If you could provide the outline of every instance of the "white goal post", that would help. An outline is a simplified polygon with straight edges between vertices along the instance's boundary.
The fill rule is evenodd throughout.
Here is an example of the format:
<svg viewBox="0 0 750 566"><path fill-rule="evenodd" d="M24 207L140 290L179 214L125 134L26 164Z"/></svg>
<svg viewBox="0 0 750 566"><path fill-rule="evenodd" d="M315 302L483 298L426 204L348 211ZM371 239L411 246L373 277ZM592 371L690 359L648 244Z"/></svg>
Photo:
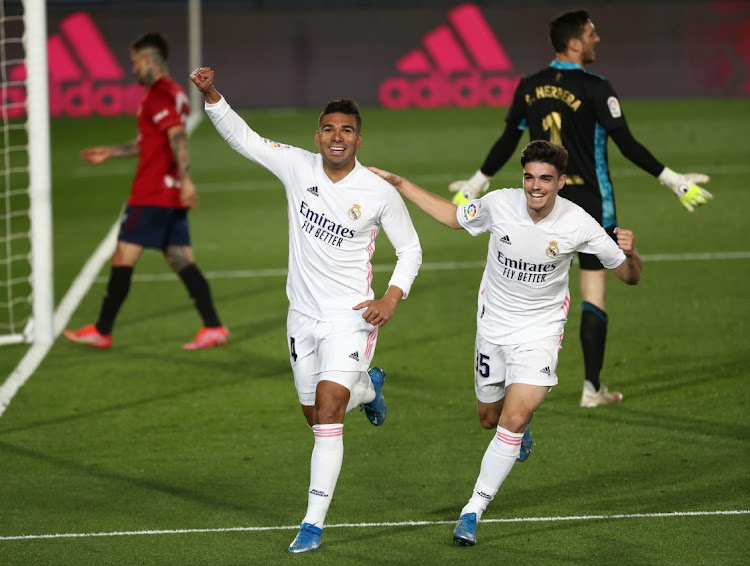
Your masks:
<svg viewBox="0 0 750 566"><path fill-rule="evenodd" d="M8 75L8 63L16 63L5 59L6 48L21 44L26 71L25 85L27 94L25 120L15 118L12 105L3 104L2 123L3 138L2 189L4 201L4 233L0 234L3 249L0 254L3 270L3 295L0 299L5 320L1 321L0 344L25 342L50 343L54 340L53 317L52 216L51 212L48 83L47 64L46 9L44 0L23 0L21 13L6 13L6 2L0 7L2 23L1 49L3 54L2 79L3 92L16 86ZM24 211L12 208L19 202L26 192L28 209ZM8 35L5 30L22 30L21 36ZM17 296L15 287L17 283L26 296ZM20 225L28 234L14 232ZM24 150L29 155L24 159L18 156ZM22 214L28 214L28 228L23 218ZM28 262L30 267L23 266L18 262Z"/></svg>

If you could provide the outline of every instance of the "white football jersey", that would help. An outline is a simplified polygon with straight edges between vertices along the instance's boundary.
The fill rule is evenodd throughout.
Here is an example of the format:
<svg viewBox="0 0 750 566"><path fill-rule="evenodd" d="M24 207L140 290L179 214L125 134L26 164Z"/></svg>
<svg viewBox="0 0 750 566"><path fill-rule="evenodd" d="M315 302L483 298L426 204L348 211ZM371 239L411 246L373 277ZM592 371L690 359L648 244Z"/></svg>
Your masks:
<svg viewBox="0 0 750 566"><path fill-rule="evenodd" d="M277 176L284 185L288 202L289 232L289 251L287 289L290 307L318 320L331 321L361 315L362 311L352 311L353 307L363 301L375 298L371 285L373 273L370 261L374 253L376 236L382 226L395 250L398 259L389 284L399 287L407 297L420 265L422 253L419 239L402 198L391 185L357 162L347 177L334 184L324 172L321 155L263 138L250 128L223 99L218 103L205 105L207 113L218 131L234 150Z"/></svg>
<svg viewBox="0 0 750 566"><path fill-rule="evenodd" d="M457 221L473 236L490 231L488 256L479 291L477 321L477 331L485 340L500 345L519 344L562 334L570 302L568 283L570 266L576 252L595 254L606 268L613 269L625 261L624 253L597 222L579 206L561 197L557 197L553 211L536 225L529 216L523 189L503 189L491 191L481 198L457 207Z"/></svg>

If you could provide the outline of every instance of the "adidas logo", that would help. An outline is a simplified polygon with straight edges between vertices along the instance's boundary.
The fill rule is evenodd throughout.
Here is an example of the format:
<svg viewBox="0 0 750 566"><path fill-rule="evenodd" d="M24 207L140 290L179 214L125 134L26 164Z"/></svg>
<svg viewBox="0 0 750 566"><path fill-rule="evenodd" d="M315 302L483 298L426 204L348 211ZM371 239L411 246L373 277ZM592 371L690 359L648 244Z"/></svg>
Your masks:
<svg viewBox="0 0 750 566"><path fill-rule="evenodd" d="M508 235L504 235L499 241L502 243L509 245L512 245L510 239Z"/></svg>
<svg viewBox="0 0 750 566"><path fill-rule="evenodd" d="M54 116L64 115L73 117L94 115L107 116L126 114L135 115L146 88L136 83L124 84L126 74L88 13L78 12L65 18L60 24L60 32L50 36L47 43L50 114ZM3 89L2 109L11 119L25 116L26 90L24 84L27 77L25 64L21 63L8 70L9 85Z"/></svg>
<svg viewBox="0 0 750 566"><path fill-rule="evenodd" d="M551 371L549 366L548 366L539 371L541 372L539 373L543 373L549 376L551 375Z"/></svg>
<svg viewBox="0 0 750 566"><path fill-rule="evenodd" d="M309 192L315 196L319 196L318 186L314 186L306 189Z"/></svg>
<svg viewBox="0 0 750 566"><path fill-rule="evenodd" d="M359 356L358 351L349 355L350 358L356 361L359 361Z"/></svg>
<svg viewBox="0 0 750 566"><path fill-rule="evenodd" d="M416 49L401 57L396 63L396 67L401 76L387 78L379 86L378 98L384 108L401 109L413 107L428 108L452 106L469 107L484 105L493 106L509 106L515 89L521 77L513 72L513 65L476 3L464 3L448 12L449 25L442 25L422 37L423 49Z"/></svg>

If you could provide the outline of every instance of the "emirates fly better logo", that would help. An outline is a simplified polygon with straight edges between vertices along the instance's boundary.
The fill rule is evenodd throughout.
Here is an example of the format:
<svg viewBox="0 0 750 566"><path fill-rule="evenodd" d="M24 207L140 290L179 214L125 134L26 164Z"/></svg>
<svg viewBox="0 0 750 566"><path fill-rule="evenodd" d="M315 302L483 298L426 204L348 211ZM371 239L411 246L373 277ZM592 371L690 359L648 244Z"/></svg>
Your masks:
<svg viewBox="0 0 750 566"><path fill-rule="evenodd" d="M402 76L389 78L382 82L379 88L379 100L384 107L394 109L416 107L427 108L453 106L467 107L484 105L493 106L508 106L512 101L513 93L521 77L513 73L513 66L505 51L476 4L467 3L456 7L447 14L450 25L442 25L425 35L422 40L424 49L417 49L400 58L396 63L396 68Z"/></svg>
<svg viewBox="0 0 750 566"><path fill-rule="evenodd" d="M60 33L49 37L47 45L50 111L51 116L67 115L72 116L134 114L145 91L144 87L135 83L124 84L126 74L97 28L90 15L80 11L69 16L60 23ZM25 112L26 89L21 85L26 81L26 66L22 63L10 69L8 76L12 85L4 89L4 113L11 118L21 117Z"/></svg>

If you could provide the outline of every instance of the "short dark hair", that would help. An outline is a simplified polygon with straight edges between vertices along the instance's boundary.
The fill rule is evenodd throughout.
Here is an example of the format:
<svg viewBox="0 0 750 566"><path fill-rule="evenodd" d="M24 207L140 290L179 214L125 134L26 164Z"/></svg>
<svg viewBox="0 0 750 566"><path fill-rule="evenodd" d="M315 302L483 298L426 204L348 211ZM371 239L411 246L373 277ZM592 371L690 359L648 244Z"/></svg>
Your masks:
<svg viewBox="0 0 750 566"><path fill-rule="evenodd" d="M359 105L354 99L336 99L328 102L323 109L319 117L318 123L319 127L325 114L340 113L354 116L357 131L361 131L361 118L359 112Z"/></svg>
<svg viewBox="0 0 750 566"><path fill-rule="evenodd" d="M169 50L166 38L161 34L157 32L151 32L143 35L136 39L131 45L131 49L136 52L147 49L150 49L154 51L162 64L165 64L169 55Z"/></svg>
<svg viewBox="0 0 750 566"><path fill-rule="evenodd" d="M534 162L547 163L555 167L559 175L565 174L568 160L568 152L563 146L544 140L534 140L525 146L522 151L520 160L523 168L528 162Z"/></svg>
<svg viewBox="0 0 750 566"><path fill-rule="evenodd" d="M550 22L549 27L550 40L556 53L562 53L566 51L570 39L581 39L582 37L585 24L590 20L590 16L588 12L583 10L565 12Z"/></svg>

